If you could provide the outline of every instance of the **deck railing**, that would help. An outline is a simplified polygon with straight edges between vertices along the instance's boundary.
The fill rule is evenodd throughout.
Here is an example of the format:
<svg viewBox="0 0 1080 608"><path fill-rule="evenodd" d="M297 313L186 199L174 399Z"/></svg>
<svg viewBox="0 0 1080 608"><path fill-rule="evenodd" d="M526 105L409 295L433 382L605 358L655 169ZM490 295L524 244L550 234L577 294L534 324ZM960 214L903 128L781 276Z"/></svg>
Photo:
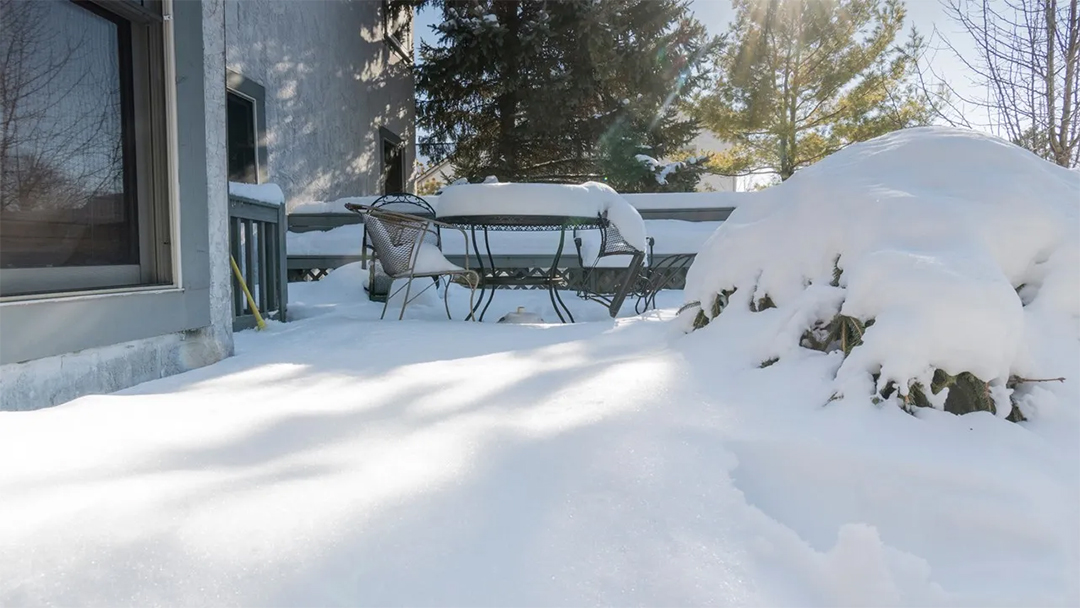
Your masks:
<svg viewBox="0 0 1080 608"><path fill-rule="evenodd" d="M287 319L287 264L286 243L287 219L284 205L277 205L230 194L229 199L229 223L230 251L263 317L283 321ZM255 327L256 319L242 289L235 278L231 281L235 331Z"/></svg>

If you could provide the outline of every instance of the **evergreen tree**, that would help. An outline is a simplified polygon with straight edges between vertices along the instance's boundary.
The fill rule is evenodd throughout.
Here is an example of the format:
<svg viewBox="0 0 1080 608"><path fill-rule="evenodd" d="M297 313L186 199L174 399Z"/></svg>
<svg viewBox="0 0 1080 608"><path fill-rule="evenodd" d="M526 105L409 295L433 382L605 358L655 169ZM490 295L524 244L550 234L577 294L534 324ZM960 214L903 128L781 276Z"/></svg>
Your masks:
<svg viewBox="0 0 1080 608"><path fill-rule="evenodd" d="M508 181L576 182L607 179L617 190L636 191L663 187L635 156L665 157L683 148L697 133L696 121L679 111L686 94L701 84L701 66L708 48L704 28L690 17L686 0L565 0L557 3L532 0L430 0L444 18L436 27L438 45L422 45L416 83L421 96L417 120L430 135L421 141L422 151L436 159L452 155L457 174L476 180L491 174ZM666 180L673 186L692 188L701 164L687 163L683 179Z"/></svg>
<svg viewBox="0 0 1080 608"><path fill-rule="evenodd" d="M904 48L893 45L906 14L901 0L733 0L735 15L719 59L720 76L714 90L698 101L697 114L703 125L734 146L713 159L719 173L734 174L768 170L786 179L798 170L854 142L866 140L894 130L930 123L931 111L925 97L919 94L911 78L921 42L913 30Z"/></svg>

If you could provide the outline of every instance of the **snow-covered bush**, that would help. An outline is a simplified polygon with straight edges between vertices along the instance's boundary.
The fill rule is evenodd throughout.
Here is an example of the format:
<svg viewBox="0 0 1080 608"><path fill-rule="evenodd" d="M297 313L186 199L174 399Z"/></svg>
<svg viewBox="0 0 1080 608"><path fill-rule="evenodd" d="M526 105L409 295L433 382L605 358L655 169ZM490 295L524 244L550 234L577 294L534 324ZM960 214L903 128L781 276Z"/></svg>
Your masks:
<svg viewBox="0 0 1080 608"><path fill-rule="evenodd" d="M1010 143L970 131L931 127L905 130L848 147L740 206L704 245L688 275L682 323L715 335L719 348L746 348L761 366L822 351L837 357L834 399L868 399L912 408L933 407L960 414L982 409L1016 421L1031 412L1025 395L1036 389L1033 381L1075 374L1080 351L1080 175L1049 163Z"/></svg>

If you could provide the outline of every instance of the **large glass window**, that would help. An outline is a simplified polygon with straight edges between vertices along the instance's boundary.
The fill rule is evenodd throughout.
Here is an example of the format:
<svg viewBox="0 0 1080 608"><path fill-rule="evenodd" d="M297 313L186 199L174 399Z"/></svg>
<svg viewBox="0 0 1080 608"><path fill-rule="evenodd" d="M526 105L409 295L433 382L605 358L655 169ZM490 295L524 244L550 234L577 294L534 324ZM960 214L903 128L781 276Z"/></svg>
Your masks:
<svg viewBox="0 0 1080 608"><path fill-rule="evenodd" d="M65 0L0 0L0 271L0 295L72 290L160 282L163 266L157 262L155 231L162 219L152 206L156 197L150 163L162 156L148 146L156 125L163 121L151 106L154 56L149 47L153 22L134 20L91 3ZM132 2L133 15L145 17L150 11Z"/></svg>

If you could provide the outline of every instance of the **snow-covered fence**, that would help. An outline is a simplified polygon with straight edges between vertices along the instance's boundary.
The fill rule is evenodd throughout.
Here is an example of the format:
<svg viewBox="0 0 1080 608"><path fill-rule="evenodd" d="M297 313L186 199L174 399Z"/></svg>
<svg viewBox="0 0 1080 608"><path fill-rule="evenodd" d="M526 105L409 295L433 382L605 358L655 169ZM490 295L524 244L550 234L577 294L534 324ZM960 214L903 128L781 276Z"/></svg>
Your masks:
<svg viewBox="0 0 1080 608"><path fill-rule="evenodd" d="M229 219L230 253L235 260L263 316L283 321L286 319L287 297L287 265L286 242L287 221L284 205L273 201L261 200L242 195L232 188L229 197ZM241 289L234 279L233 293L234 329L239 330L255 326L255 317Z"/></svg>

